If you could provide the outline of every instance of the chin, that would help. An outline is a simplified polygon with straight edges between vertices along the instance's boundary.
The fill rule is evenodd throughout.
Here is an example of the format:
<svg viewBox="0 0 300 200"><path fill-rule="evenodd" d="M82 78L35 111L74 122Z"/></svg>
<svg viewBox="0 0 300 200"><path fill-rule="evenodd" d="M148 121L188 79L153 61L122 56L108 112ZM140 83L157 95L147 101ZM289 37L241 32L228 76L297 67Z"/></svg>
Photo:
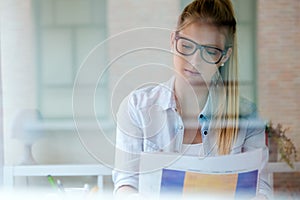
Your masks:
<svg viewBox="0 0 300 200"><path fill-rule="evenodd" d="M203 78L201 76L197 77L183 76L179 76L179 78L184 86L185 85L186 85L194 87L197 86L197 87L201 86L203 87L207 87L207 85Z"/></svg>
<svg viewBox="0 0 300 200"><path fill-rule="evenodd" d="M188 81L190 85L194 86L198 86L207 87L207 86L206 82L202 79L188 78L187 81Z"/></svg>

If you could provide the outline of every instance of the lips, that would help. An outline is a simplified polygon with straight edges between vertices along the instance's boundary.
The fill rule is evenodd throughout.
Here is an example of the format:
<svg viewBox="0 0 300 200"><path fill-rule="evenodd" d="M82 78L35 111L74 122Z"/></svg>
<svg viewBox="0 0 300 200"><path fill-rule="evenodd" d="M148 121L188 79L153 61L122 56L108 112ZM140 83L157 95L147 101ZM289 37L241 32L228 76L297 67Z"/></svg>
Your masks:
<svg viewBox="0 0 300 200"><path fill-rule="evenodd" d="M192 70L188 69L184 69L184 71L186 74L193 75L199 75L201 74L197 71Z"/></svg>

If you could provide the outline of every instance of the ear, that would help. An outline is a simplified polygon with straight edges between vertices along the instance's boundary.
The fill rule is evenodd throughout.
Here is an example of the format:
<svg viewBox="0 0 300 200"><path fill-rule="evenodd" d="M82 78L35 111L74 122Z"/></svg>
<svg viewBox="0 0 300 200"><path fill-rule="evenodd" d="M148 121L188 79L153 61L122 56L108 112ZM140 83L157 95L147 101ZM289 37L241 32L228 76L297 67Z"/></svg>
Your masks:
<svg viewBox="0 0 300 200"><path fill-rule="evenodd" d="M232 53L232 48L228 48L227 52L226 53L223 57L221 61L221 63L224 63L228 60Z"/></svg>

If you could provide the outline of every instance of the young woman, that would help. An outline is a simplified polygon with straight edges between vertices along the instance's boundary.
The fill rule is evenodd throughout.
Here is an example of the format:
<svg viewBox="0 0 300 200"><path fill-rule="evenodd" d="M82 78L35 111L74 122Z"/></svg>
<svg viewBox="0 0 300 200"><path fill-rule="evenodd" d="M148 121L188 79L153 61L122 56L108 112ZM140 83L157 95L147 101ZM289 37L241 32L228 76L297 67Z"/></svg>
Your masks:
<svg viewBox="0 0 300 200"><path fill-rule="evenodd" d="M178 152L195 155L212 156L234 154L259 148L264 148L264 163L268 158L268 153L265 143L264 124L258 119L254 105L239 96L238 83L237 53L236 40L236 22L232 5L230 0L195 0L186 7L179 17L176 30L171 35L171 47L174 54L174 77L166 83L139 89L133 92L121 103L117 117L118 122L116 142L116 151L115 164L116 168L113 173L113 179L115 186L115 193L120 194L136 193L138 189L139 153L144 152L153 152L157 151L170 152ZM259 183L259 197L268 197L270 193L270 187L264 174L262 172Z"/></svg>

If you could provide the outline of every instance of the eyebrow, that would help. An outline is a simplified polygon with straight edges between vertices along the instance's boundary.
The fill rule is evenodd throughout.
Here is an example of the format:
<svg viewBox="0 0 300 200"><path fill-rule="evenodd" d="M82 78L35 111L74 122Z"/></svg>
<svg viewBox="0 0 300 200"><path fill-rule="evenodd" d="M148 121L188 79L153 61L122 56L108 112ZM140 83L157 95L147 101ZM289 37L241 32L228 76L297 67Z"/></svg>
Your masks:
<svg viewBox="0 0 300 200"><path fill-rule="evenodd" d="M175 34L181 37L184 37L190 40L191 40L196 43L201 45L208 46L216 48L223 50L226 49L226 46L222 47L218 46L219 45L208 43L210 44L205 44L199 43L192 39L187 35L180 33L179 34L179 30L178 32L177 30Z"/></svg>

